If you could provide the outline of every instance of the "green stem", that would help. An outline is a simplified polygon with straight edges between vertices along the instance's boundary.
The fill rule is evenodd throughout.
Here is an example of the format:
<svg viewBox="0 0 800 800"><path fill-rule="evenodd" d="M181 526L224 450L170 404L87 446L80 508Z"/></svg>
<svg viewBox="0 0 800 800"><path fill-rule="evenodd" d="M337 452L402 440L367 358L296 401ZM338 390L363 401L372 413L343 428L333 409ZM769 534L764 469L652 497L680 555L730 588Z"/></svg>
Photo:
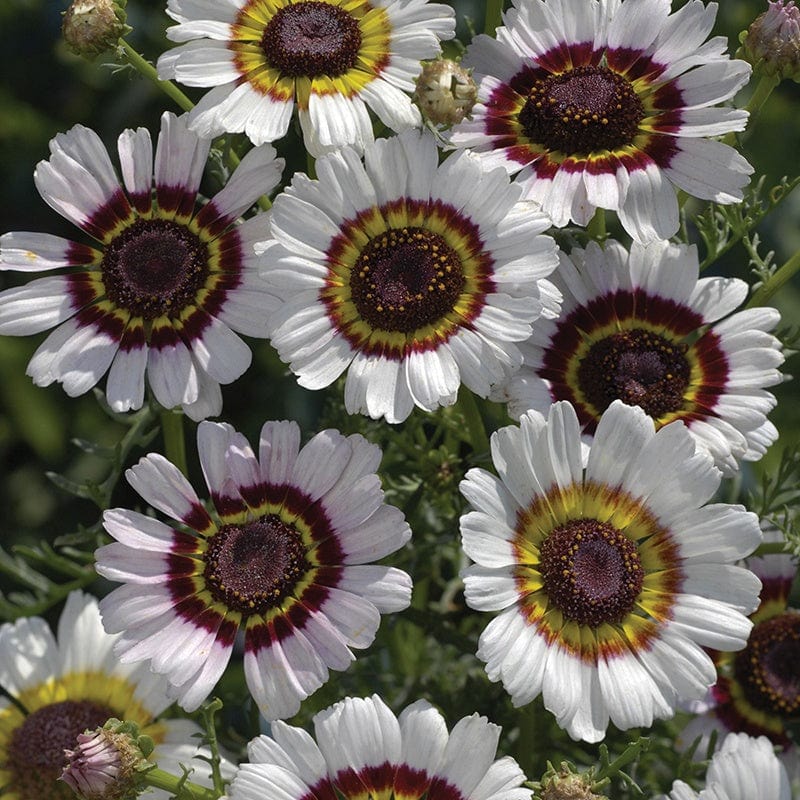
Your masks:
<svg viewBox="0 0 800 800"><path fill-rule="evenodd" d="M121 38L120 45L129 63L137 69L141 74L152 82L183 110L188 111L194 107L194 103L170 81L160 80L154 66L146 60L125 40Z"/></svg>
<svg viewBox="0 0 800 800"><path fill-rule="evenodd" d="M221 759L219 749L214 718L216 713L223 707L220 699L215 697L212 701L202 708L201 712L203 717L204 727L206 734L206 741L209 747L211 753L211 757L209 761L212 772L212 780L214 787L220 795L224 794L224 784L220 769L220 763Z"/></svg>
<svg viewBox="0 0 800 800"><path fill-rule="evenodd" d="M154 788L162 789L173 795L179 800L217 800L220 796L215 790L206 788L177 777L155 767L146 772L144 778L145 783Z"/></svg>
<svg viewBox="0 0 800 800"><path fill-rule="evenodd" d="M751 556L752 557L760 557L766 555L782 554L787 555L789 554L783 541L777 542L763 542Z"/></svg>
<svg viewBox="0 0 800 800"><path fill-rule="evenodd" d="M798 250L774 273L770 277L753 295L747 304L747 308L765 305L769 299L787 283L800 269L800 250Z"/></svg>
<svg viewBox="0 0 800 800"><path fill-rule="evenodd" d="M751 131L764 104L780 81L776 76L763 75L759 81L745 108L750 114L748 121L748 131ZM722 141L727 144L733 146L736 144L736 132L730 132L723 137Z"/></svg>
<svg viewBox="0 0 800 800"><path fill-rule="evenodd" d="M475 454L488 454L490 450L490 442L475 397L466 387L462 387L458 399L458 407L464 418L469 438Z"/></svg>
<svg viewBox="0 0 800 800"><path fill-rule="evenodd" d="M315 167L316 161L314 157L309 153L307 153L306 161L307 163L307 174L309 178L313 179L317 179L316 166Z"/></svg>
<svg viewBox="0 0 800 800"><path fill-rule="evenodd" d="M536 703L531 703L518 711L517 720L519 733L516 741L512 747L510 754L516 759L520 766L527 775L542 775L548 763L546 757L546 749L541 747L541 743L547 740L548 723L544 716L545 710Z"/></svg>
<svg viewBox="0 0 800 800"><path fill-rule="evenodd" d="M161 412L161 424L165 447L165 456L170 461L187 477L188 469L183 428L183 413L164 408Z"/></svg>
<svg viewBox="0 0 800 800"><path fill-rule="evenodd" d="M781 80L776 76L770 76L764 75L760 79L755 89L746 106L750 114L747 127L752 128L764 104Z"/></svg>
<svg viewBox="0 0 800 800"><path fill-rule="evenodd" d="M484 33L494 37L496 28L502 26L502 13L504 0L486 0L486 12L485 16Z"/></svg>
<svg viewBox="0 0 800 800"><path fill-rule="evenodd" d="M101 510L110 509L113 492L117 485L128 456L133 448L149 441L150 437L155 434L155 415L151 406L147 405L131 417L132 424L120 443L118 453L106 479L97 487L102 491Z"/></svg>
<svg viewBox="0 0 800 800"><path fill-rule="evenodd" d="M587 232L594 241L602 243L607 237L605 209L597 208L587 227Z"/></svg>
<svg viewBox="0 0 800 800"><path fill-rule="evenodd" d="M608 750L605 745L601 745L601 762L603 765L598 771L595 776L595 783L593 788L602 786L603 782L619 774L623 767L639 758L643 752L649 748L650 740L645 737L641 737L635 742L631 742L623 753L612 762L607 761Z"/></svg>

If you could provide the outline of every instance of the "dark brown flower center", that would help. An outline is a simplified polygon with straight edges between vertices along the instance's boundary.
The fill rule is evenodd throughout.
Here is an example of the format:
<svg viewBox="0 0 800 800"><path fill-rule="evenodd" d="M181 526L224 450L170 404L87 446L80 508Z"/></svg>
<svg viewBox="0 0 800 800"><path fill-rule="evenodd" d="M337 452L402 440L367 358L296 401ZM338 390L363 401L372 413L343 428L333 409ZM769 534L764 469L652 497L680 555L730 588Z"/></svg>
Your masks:
<svg viewBox="0 0 800 800"><path fill-rule="evenodd" d="M230 608L246 615L263 613L276 606L293 591L297 583L310 567L305 557L306 550L299 532L293 527L284 523L276 515L268 515L258 520L240 525L225 525L210 539L205 558L204 578L213 597Z"/></svg>
<svg viewBox="0 0 800 800"><path fill-rule="evenodd" d="M683 408L690 375L690 365L685 356L686 345L671 342L659 335L643 329L635 329L614 334L595 343L580 363L577 376L580 390L598 413L602 413L616 398L629 405L638 405L654 420Z"/></svg>
<svg viewBox="0 0 800 800"><path fill-rule="evenodd" d="M787 612L770 618L754 626L745 649L737 653L734 663L734 676L741 686L747 700L756 708L769 714L788 717L797 715L800 711L800 612Z"/></svg>
<svg viewBox="0 0 800 800"><path fill-rule="evenodd" d="M261 45L269 65L289 77L339 76L356 66L362 41L361 33L357 20L343 8L316 0L309 0L281 7L269 21L262 36Z"/></svg>
<svg viewBox="0 0 800 800"><path fill-rule="evenodd" d="M596 627L604 623L619 623L632 609L643 585L644 572L635 543L610 524L593 519L577 519L566 522L554 529L541 544L539 568L549 600L569 619L581 625Z"/></svg>
<svg viewBox="0 0 800 800"><path fill-rule="evenodd" d="M527 137L534 142L567 155L587 155L595 151L612 150L631 143L639 130L639 124L645 115L642 103L627 79L605 67L584 66L559 74L554 74L535 80L529 91L528 97L519 115L519 121Z"/></svg>
<svg viewBox="0 0 800 800"><path fill-rule="evenodd" d="M464 276L460 258L441 236L423 228L389 229L371 240L362 251L351 273L350 284L352 299L362 318L374 329L406 333L410 333L439 320L453 310L464 286Z"/></svg>
<svg viewBox="0 0 800 800"><path fill-rule="evenodd" d="M189 304L195 301L198 291L209 275L207 246L183 225L167 220L136 220L106 247L101 267L103 281L108 298L117 306L129 310L132 315L151 320L163 315L175 317Z"/></svg>
<svg viewBox="0 0 800 800"><path fill-rule="evenodd" d="M21 725L11 733L6 755L7 760L3 767L13 775L9 788L13 795L24 800L73 800L75 795L67 785L57 780L66 761L64 749L75 749L78 735L86 730L101 726L110 718L118 715L112 709L90 701L72 701L68 700L45 706L29 714Z"/></svg>

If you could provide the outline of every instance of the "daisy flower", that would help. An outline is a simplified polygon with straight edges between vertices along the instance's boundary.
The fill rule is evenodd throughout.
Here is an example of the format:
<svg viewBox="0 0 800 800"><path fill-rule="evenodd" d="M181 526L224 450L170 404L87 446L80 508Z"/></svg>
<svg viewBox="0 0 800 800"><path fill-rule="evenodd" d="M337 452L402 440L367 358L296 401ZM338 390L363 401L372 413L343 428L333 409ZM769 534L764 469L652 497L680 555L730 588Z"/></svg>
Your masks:
<svg viewBox="0 0 800 800"><path fill-rule="evenodd" d="M679 737L681 745L688 746L700 735L702 746L712 731L729 732L744 732L752 736L766 736L792 759L794 746L787 730L787 722L800 718L800 611L788 607L789 597L797 570L793 557L788 554L767 554L761 557L747 559L745 565L760 578L763 587L759 606L750 618L754 624L745 648L737 653L713 653L719 677L703 703L694 706L693 710L703 712L688 724ZM784 536L771 528L764 533L765 542L781 542Z"/></svg>
<svg viewBox="0 0 800 800"><path fill-rule="evenodd" d="M470 153L455 154L439 166L436 144L430 133L409 132L368 146L364 165L352 148L325 157L317 163L318 181L296 174L290 187L276 198L272 216L272 241L265 242L263 277L270 291L284 302L270 320L272 344L305 388L318 389L328 386L347 370L345 405L348 411L397 423L407 418L415 405L426 410L454 403L461 383L481 397L522 363L517 343L529 337L532 322L543 314L556 314L559 296L544 278L558 265L554 240L540 233L549 226L544 216L518 200L520 191L502 170L485 171Z"/></svg>
<svg viewBox="0 0 800 800"><path fill-rule="evenodd" d="M507 400L510 414L516 418L531 408L543 413L557 400L569 400L574 406L586 439L591 441L603 412L615 399L641 407L659 427L676 420L683 420L701 448L711 453L717 466L729 474L737 470L739 460L758 460L779 434L766 417L777 401L765 388L780 383L783 358L778 340L770 333L781 317L774 308L754 308L731 313L746 299L748 288L743 280L716 277L699 279L696 247L662 242L632 246L630 253L615 241L608 241L603 249L595 243L560 256L561 266L552 279L564 297L560 318L540 320L530 339L522 345L523 367L506 386L493 392L493 398Z"/></svg>
<svg viewBox="0 0 800 800"><path fill-rule="evenodd" d="M449 734L442 715L425 701L418 701L409 706L397 717L376 694L367 699L347 698L314 716L316 741L304 730L279 722L272 726L272 738L261 736L253 740L248 747L250 763L241 765L229 789L229 800L301 800L308 797L360 800L367 796L375 798L426 798L430 800L529 800L531 791L520 786L526 778L513 758L494 759L501 729L476 713L459 721Z"/></svg>
<svg viewBox="0 0 800 800"><path fill-rule="evenodd" d="M411 579L399 569L367 564L401 548L412 534L399 509L385 504L376 471L381 451L358 435L346 437L334 430L321 431L300 449L300 430L294 422L266 422L261 431L258 457L243 436L226 424L203 422L198 429L198 451L214 509L211 515L178 469L159 454L149 454L126 473L129 483L150 505L177 521L172 526L130 510L116 509L104 513L105 528L117 541L97 550L97 572L123 584L100 602L105 629L122 634L115 650L123 662L149 660L151 669L168 677L173 694L185 710L194 710L206 698L227 666L238 630L243 630L245 679L263 715L270 720L294 715L303 700L328 680L328 669L345 670L354 658L351 648L368 648L380 624L380 614L404 609L410 603Z"/></svg>
<svg viewBox="0 0 800 800"><path fill-rule="evenodd" d="M668 798L661 796L655 800L754 800L791 800L792 794L787 771L776 756L769 740L764 737L752 738L743 733L727 735L720 751L713 756L707 772L706 788L698 794L682 781L676 781Z"/></svg>
<svg viewBox="0 0 800 800"><path fill-rule="evenodd" d="M189 114L190 126L201 135L212 137L224 132L244 132L256 145L285 136L296 104L306 148L313 155L348 144L360 148L374 139L368 108L373 110L386 126L396 131L421 124L420 112L409 100L424 59L434 58L441 53L440 40L454 37L455 23L454 10L446 5L418 0L251 0L210 4L202 0L168 0L167 13L180 24L167 29L167 37L182 44L158 58L159 77L198 87L213 87Z"/></svg>
<svg viewBox="0 0 800 800"><path fill-rule="evenodd" d="M641 243L671 237L679 227L676 188L696 197L725 204L739 202L753 168L731 147L708 137L745 129L747 112L716 105L731 98L747 81L752 68L743 61L729 59L723 36L704 41L713 28L718 5L692 0L672 14L670 0L573 0L515 0L495 38L477 36L463 60L482 78L472 117L454 128L451 141L457 146L477 149L489 165L503 167L525 187L525 197L538 201L557 227L571 221L585 226L597 208L615 210L626 231Z"/></svg>
<svg viewBox="0 0 800 800"><path fill-rule="evenodd" d="M185 117L163 114L154 165L150 134L146 129L124 130L118 141L123 187L98 134L80 124L50 141L51 157L39 163L33 177L41 196L56 211L98 242L92 246L41 233L13 232L0 236L0 269L36 272L67 267L63 274L35 279L26 285L0 292L0 334L30 335L56 327L31 358L27 372L40 387L59 381L70 397L88 392L108 370L106 394L110 406L118 412L142 407L146 378L158 403L167 408L178 406L195 421L221 412L220 385L236 380L251 363L250 349L234 331L259 338L265 335L265 309L271 301L254 271L253 236L263 240L265 215L234 225L243 212L278 183L283 164L269 145L248 152L224 189L196 212L197 194L210 144L187 130Z"/></svg>
<svg viewBox="0 0 800 800"><path fill-rule="evenodd" d="M118 638L103 631L96 599L77 591L70 593L58 623L57 639L41 617L29 617L0 626L0 685L10 698L0 697L0 785L7 800L70 800L75 797L68 785L57 781L66 761L64 750L75 748L79 733L103 725L111 717L135 722L156 744L150 758L165 770L181 775L181 763L193 769L191 781L211 786L209 765L200 757L205 752L191 742L201 729L190 721L157 719L172 702L166 694L167 681L149 671L145 665L120 665L111 649ZM168 792L155 790L153 797L167 799ZM223 761L223 772L229 776L233 766Z"/></svg>
<svg viewBox="0 0 800 800"><path fill-rule="evenodd" d="M500 611L481 634L478 652L492 681L501 681L518 707L542 695L545 706L572 738L595 742L603 739L609 720L622 730L672 716L678 700L701 698L717 676L705 646L725 651L743 649L752 624L745 615L756 607L760 582L750 571L733 564L757 547L761 538L756 516L737 505L707 504L720 484L720 474L707 454L695 452L694 440L681 422L656 430L642 410L616 401L602 416L584 470L579 422L570 403L554 403L546 419L537 413L522 415L520 427L506 427L492 435L491 452L499 478L481 469L470 469L460 488L474 510L461 518L462 547L476 563L464 572L466 603L478 611Z"/></svg>

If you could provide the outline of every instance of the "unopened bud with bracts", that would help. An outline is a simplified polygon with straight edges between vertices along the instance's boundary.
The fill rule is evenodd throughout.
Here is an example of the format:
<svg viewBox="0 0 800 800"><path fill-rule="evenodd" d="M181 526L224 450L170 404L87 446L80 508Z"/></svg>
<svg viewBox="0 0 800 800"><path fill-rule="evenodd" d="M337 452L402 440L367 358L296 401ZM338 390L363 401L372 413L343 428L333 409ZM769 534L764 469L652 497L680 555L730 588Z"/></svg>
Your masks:
<svg viewBox="0 0 800 800"><path fill-rule="evenodd" d="M126 16L123 3L112 0L73 0L63 17L62 34L69 48L78 55L91 59L100 54L117 46L119 39L132 29L126 25Z"/></svg>
<svg viewBox="0 0 800 800"><path fill-rule="evenodd" d="M586 773L581 774L573 771L566 762L562 762L558 770L550 766L543 778L538 793L542 800L609 800L605 796L597 794L593 791L595 781L590 774Z"/></svg>
<svg viewBox="0 0 800 800"><path fill-rule="evenodd" d="M76 749L64 751L67 762L60 777L82 800L133 800L144 787L143 774L154 766L147 759L153 749L153 741L148 737L139 735L137 726L133 723L111 719L103 727L78 735Z"/></svg>
<svg viewBox="0 0 800 800"><path fill-rule="evenodd" d="M742 46L736 55L749 61L757 74L774 76L780 80L788 78L800 82L800 9L795 4L795 0L770 0L768 9L757 17L748 29L740 37Z"/></svg>
<svg viewBox="0 0 800 800"><path fill-rule="evenodd" d="M417 85L413 98L419 107L424 118L435 126L448 126L458 123L469 114L477 99L477 87L469 71L462 67L457 62L447 59L440 59L423 64L423 69L417 80Z"/></svg>

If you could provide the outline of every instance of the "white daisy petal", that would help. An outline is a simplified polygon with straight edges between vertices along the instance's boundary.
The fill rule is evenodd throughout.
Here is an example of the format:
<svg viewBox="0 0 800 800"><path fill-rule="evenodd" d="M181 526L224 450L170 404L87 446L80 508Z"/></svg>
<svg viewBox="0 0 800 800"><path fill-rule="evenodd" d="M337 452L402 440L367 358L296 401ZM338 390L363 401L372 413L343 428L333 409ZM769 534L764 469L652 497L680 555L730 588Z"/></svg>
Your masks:
<svg viewBox="0 0 800 800"><path fill-rule="evenodd" d="M10 232L0 236L0 269L11 269L19 271L32 272L90 263L100 258L100 254L93 249L50 234L25 232Z"/></svg>
<svg viewBox="0 0 800 800"><path fill-rule="evenodd" d="M71 280L63 275L35 279L24 286L11 288L0 293L0 334L26 335L40 332L60 324L73 315L77 310L69 290Z"/></svg>

